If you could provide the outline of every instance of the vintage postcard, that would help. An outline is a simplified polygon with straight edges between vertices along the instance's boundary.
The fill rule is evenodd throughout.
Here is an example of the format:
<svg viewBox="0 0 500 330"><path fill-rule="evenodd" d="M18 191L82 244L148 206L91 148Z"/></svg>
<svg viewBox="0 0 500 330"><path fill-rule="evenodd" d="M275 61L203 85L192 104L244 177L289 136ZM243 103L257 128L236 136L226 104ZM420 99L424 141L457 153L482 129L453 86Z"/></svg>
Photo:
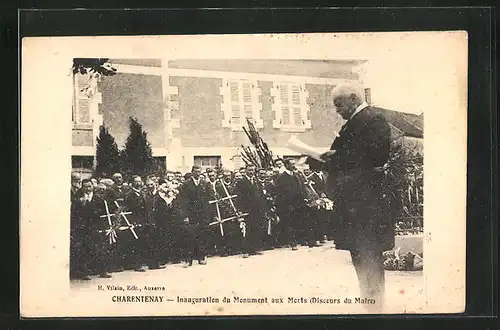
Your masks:
<svg viewBox="0 0 500 330"><path fill-rule="evenodd" d="M458 31L433 32L339 33L234 35L63 37L26 38L22 40L20 289L21 317L213 316L456 313L465 310L467 82L467 32Z"/></svg>

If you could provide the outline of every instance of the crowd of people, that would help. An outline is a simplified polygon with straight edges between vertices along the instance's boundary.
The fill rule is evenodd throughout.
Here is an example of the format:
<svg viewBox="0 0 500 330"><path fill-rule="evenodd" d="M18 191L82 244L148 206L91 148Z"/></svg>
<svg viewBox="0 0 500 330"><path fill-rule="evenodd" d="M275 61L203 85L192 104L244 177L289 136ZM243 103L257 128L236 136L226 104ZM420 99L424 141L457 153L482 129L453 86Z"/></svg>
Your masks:
<svg viewBox="0 0 500 330"><path fill-rule="evenodd" d="M195 164L190 173L168 171L164 176L152 175L144 177L137 175L125 179L121 173L115 173L110 178L104 177L84 179L74 172L71 179L71 220L70 275L72 279L88 280L94 275L109 279L111 273L127 270L144 271L165 268L168 263L182 263L183 267L191 267L196 260L201 266L207 264L207 257L216 256L240 255L245 258L261 254L265 250L286 247L296 251L299 245L313 247L323 245L331 236L333 202L326 196L326 175L318 169L306 166L298 171L293 159L277 159L273 168L256 168L253 164L233 171L221 168L203 169Z"/></svg>

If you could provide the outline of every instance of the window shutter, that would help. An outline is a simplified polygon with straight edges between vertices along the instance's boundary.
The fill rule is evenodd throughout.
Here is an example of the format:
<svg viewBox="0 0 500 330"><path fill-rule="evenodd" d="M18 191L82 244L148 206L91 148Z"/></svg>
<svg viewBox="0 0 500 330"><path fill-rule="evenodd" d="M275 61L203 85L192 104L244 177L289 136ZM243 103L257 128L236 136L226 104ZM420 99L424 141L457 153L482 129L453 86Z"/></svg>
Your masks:
<svg viewBox="0 0 500 330"><path fill-rule="evenodd" d="M231 102L234 103L239 103L239 89L238 82L232 81L230 83L230 88Z"/></svg>
<svg viewBox="0 0 500 330"><path fill-rule="evenodd" d="M235 125L235 124L239 125L240 123L240 110L241 112L240 106L239 99L240 101L239 93L240 91L238 82L234 81L231 81L230 84L231 109L231 124Z"/></svg>
<svg viewBox="0 0 500 330"><path fill-rule="evenodd" d="M293 122L295 126L301 126L302 124L301 112L301 108L299 107L293 107Z"/></svg>
<svg viewBox="0 0 500 330"><path fill-rule="evenodd" d="M290 108L287 106L283 106L282 109L282 124L285 125L290 125Z"/></svg>
<svg viewBox="0 0 500 330"><path fill-rule="evenodd" d="M295 105L300 105L300 90L298 85L293 85L291 86L292 94L292 104Z"/></svg>
<svg viewBox="0 0 500 330"><path fill-rule="evenodd" d="M87 97L83 97L79 99L78 114L78 122L82 123L86 123L90 122L90 101Z"/></svg>
<svg viewBox="0 0 500 330"><path fill-rule="evenodd" d="M90 123L90 100L86 93L85 93L84 89L87 85L87 78L81 74L77 74L76 85L77 83L76 94L76 99L77 113L76 117L77 123Z"/></svg>
<svg viewBox="0 0 500 330"><path fill-rule="evenodd" d="M280 84L279 86L281 101L282 104L287 104L289 103L288 98L288 86L284 84Z"/></svg>
<svg viewBox="0 0 500 330"><path fill-rule="evenodd" d="M292 84L294 85L291 85L292 98L292 102L293 108L292 107L293 121L293 125L297 127L298 126L302 126L302 120L300 102L300 90L298 85Z"/></svg>
<svg viewBox="0 0 500 330"><path fill-rule="evenodd" d="M301 132L311 128L310 113L310 108L307 101L309 94L304 85L294 82L280 82L275 84L273 89L271 90L271 94L274 98L273 110L275 115L275 121L273 121L273 127L283 129L284 131L297 132Z"/></svg>
<svg viewBox="0 0 500 330"><path fill-rule="evenodd" d="M251 86L250 82L243 82L242 84L242 88L243 108L243 114L244 118L253 119L252 102L252 95Z"/></svg>
<svg viewBox="0 0 500 330"><path fill-rule="evenodd" d="M290 125L290 110L289 106L288 106L290 102L289 97L289 90L288 85L284 84L280 84L279 90L280 88L281 106L281 123L284 125Z"/></svg>
<svg viewBox="0 0 500 330"><path fill-rule="evenodd" d="M230 128L234 131L241 131L243 126L246 122L246 118L251 119L256 128L263 128L263 121L260 116L262 105L259 99L261 95L261 91L257 84L257 82L246 79L223 79L223 85L219 88L222 98L221 109L225 115L221 126Z"/></svg>

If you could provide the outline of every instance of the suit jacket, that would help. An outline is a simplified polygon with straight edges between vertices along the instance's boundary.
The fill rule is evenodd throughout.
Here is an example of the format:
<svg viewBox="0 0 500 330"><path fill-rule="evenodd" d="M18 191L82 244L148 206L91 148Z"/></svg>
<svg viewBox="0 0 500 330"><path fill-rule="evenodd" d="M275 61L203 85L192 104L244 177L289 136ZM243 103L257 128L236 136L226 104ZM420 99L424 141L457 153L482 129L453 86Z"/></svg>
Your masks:
<svg viewBox="0 0 500 330"><path fill-rule="evenodd" d="M296 212L300 211L305 205L304 199L306 198L303 183L295 173L291 175L285 172L277 176L275 188L275 203L278 214L282 217L292 216Z"/></svg>
<svg viewBox="0 0 500 330"><path fill-rule="evenodd" d="M314 183L313 186L314 190L320 195L323 193L326 193L327 181L326 175L322 172L321 178L318 174L314 172L309 176L308 180L312 181Z"/></svg>
<svg viewBox="0 0 500 330"><path fill-rule="evenodd" d="M379 168L389 160L391 139L390 127L384 116L377 108L367 107L344 124L338 136L333 142L331 149L337 152L327 161L328 179L328 189L334 197L337 210L337 224L334 237L337 248L351 250L369 247L376 250L388 250L394 246L394 220L390 213L390 201L388 196L392 195L387 189L384 171Z"/></svg>
<svg viewBox="0 0 500 330"><path fill-rule="evenodd" d="M180 215L182 219L188 217L190 220L190 226L206 226L209 222L209 214L210 188L206 182L200 181L197 187L195 184L193 178L190 178L184 182L180 188L177 198L179 201Z"/></svg>
<svg viewBox="0 0 500 330"><path fill-rule="evenodd" d="M175 197L169 205L164 199L157 195L154 201L152 216L153 216L153 222L156 224L157 228L169 230L173 229L178 223L179 211L179 202Z"/></svg>
<svg viewBox="0 0 500 330"><path fill-rule="evenodd" d="M114 184L110 190L109 188L109 193L108 198L114 203L115 199L121 206L124 202L125 198L125 196L133 189L128 186L123 186L119 187L115 185Z"/></svg>
<svg viewBox="0 0 500 330"><path fill-rule="evenodd" d="M366 174L369 181L373 173L373 169L384 165L389 159L391 139L391 130L389 125L383 114L377 108L367 107L345 123L339 133L339 135L333 142L330 149L337 152L328 160L327 169L331 179L336 180L343 176L359 175L362 180Z"/></svg>
<svg viewBox="0 0 500 330"><path fill-rule="evenodd" d="M254 177L254 184L245 176L235 184L234 188L234 192L237 196L236 200L236 204L239 210L243 212L248 212L251 214L248 216L257 221L264 218L264 211L266 204L265 198L262 193L259 187L257 178Z"/></svg>
<svg viewBox="0 0 500 330"><path fill-rule="evenodd" d="M94 192L91 201L83 201L82 199L84 195L81 190L75 194L73 202L73 207L75 214L75 220L72 226L73 233L77 236L93 234L97 234L98 230L103 230L108 228L107 219L100 216L106 214L104 205L104 201L99 195Z"/></svg>
<svg viewBox="0 0 500 330"><path fill-rule="evenodd" d="M132 189L124 196L124 200L127 210L133 213L127 217L132 220L134 222L140 224L151 224L150 212L148 209L147 197L144 191L137 192Z"/></svg>
<svg viewBox="0 0 500 330"><path fill-rule="evenodd" d="M220 214L221 218L227 218L235 215L235 211L231 205L231 202L227 199L223 201L221 199L233 194L233 188L229 185L225 184L226 188L225 190L220 180L216 180L215 187L212 182L207 182L210 199L210 201L220 200L217 204L215 203L209 203L209 208L208 206L210 216L209 220L211 221ZM232 199L234 205L236 205L236 199ZM217 207L218 206L219 210L217 213Z"/></svg>
<svg viewBox="0 0 500 330"><path fill-rule="evenodd" d="M275 186L274 181L264 180L266 181L258 181L259 192L260 192L265 201L266 206L264 211L270 214L272 207L273 209L275 198Z"/></svg>

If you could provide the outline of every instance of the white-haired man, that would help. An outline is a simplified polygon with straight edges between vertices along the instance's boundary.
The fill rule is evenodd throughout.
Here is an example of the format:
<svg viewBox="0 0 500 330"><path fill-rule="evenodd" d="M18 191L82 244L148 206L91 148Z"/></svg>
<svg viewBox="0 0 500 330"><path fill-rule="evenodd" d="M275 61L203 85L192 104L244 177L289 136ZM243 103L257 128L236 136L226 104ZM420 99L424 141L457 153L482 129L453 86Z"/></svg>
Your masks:
<svg viewBox="0 0 500 330"><path fill-rule="evenodd" d="M338 114L346 121L330 148L322 157L326 162L326 169L328 173L328 190L334 199L338 218L334 234L334 241L337 248L350 251L359 282L361 296L376 300L374 312L380 312L383 305L385 286L382 252L394 248L394 222L390 214L387 186L383 167L389 159L390 145L390 127L386 119L379 109L368 105L365 101L363 89L355 85L338 85L332 92L332 100Z"/></svg>
<svg viewBox="0 0 500 330"><path fill-rule="evenodd" d="M114 183L114 184L111 190L112 190L112 198L117 201L120 205L123 204L125 196L132 190L129 186L124 185L123 177L121 173L115 173L112 175L112 179Z"/></svg>

